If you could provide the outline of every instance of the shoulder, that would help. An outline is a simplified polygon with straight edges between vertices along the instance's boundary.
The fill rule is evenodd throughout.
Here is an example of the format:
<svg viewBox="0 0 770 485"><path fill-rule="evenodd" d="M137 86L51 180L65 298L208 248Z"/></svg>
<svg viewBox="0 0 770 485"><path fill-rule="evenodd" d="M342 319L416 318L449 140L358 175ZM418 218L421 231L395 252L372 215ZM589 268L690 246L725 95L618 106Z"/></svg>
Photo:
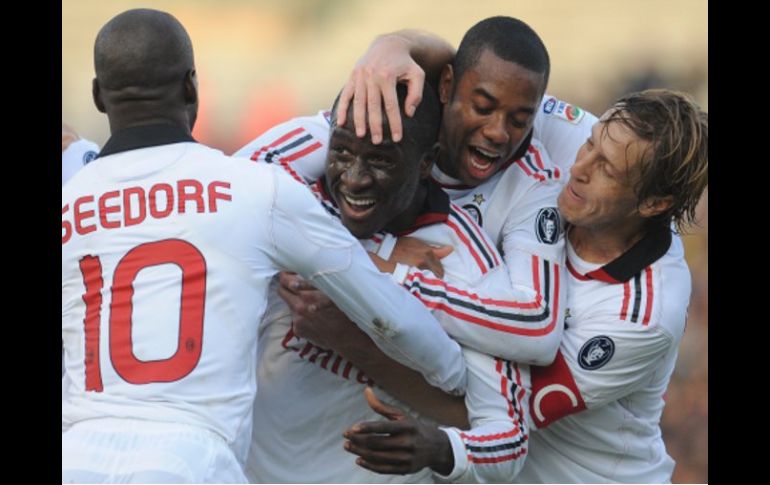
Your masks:
<svg viewBox="0 0 770 485"><path fill-rule="evenodd" d="M277 125L264 132L235 152L233 156L249 158L255 160L269 155L276 156L292 149L292 153L305 149L317 143L327 143L330 126L329 111L320 111L314 115L297 117Z"/></svg>
<svg viewBox="0 0 770 485"><path fill-rule="evenodd" d="M591 125L598 119L595 115L575 105L545 93L535 119L535 135L537 136L539 131L544 130L548 131L557 130L571 130L570 126L585 124Z"/></svg>
<svg viewBox="0 0 770 485"><path fill-rule="evenodd" d="M546 186L562 183L564 176L563 170L553 162L547 150L541 141L533 136L526 154L520 158L514 161L507 171L511 172L514 176L505 177L500 183L515 184L529 187L540 186Z"/></svg>
<svg viewBox="0 0 770 485"><path fill-rule="evenodd" d="M652 265L653 279L656 275L658 279L655 283L658 289L660 308L656 324L660 326L667 332L678 339L684 331L692 288L692 284L690 272L683 255L673 243L671 247L662 258Z"/></svg>

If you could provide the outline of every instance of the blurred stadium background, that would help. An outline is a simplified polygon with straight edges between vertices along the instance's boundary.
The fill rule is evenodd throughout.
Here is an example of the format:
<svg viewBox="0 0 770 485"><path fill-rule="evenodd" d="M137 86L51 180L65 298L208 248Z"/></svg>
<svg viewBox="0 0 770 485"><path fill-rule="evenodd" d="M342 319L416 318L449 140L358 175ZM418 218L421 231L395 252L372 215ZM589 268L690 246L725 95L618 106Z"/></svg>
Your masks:
<svg viewBox="0 0 770 485"><path fill-rule="evenodd" d="M85 136L103 145L109 134L106 118L95 110L91 101L92 57L93 42L98 29L113 16L129 8L146 7L169 11L184 24L193 40L201 92L201 109L194 137L229 154L271 126L297 115L311 114L330 105L355 62L377 34L408 27L423 29L441 35L457 47L464 32L478 20L494 15L510 15L526 21L541 35L551 55L552 71L548 92L600 115L620 93L651 87L668 87L690 92L704 109L708 110L708 12L706 0L583 0L477 0L391 0L385 3L360 0L164 0L143 2L127 0L67 0L62 2L62 118ZM675 374L668 392L662 427L668 450L678 463L672 480L676 483L708 482L708 215L706 194L700 208L701 225L684 238L693 279L693 300Z"/></svg>

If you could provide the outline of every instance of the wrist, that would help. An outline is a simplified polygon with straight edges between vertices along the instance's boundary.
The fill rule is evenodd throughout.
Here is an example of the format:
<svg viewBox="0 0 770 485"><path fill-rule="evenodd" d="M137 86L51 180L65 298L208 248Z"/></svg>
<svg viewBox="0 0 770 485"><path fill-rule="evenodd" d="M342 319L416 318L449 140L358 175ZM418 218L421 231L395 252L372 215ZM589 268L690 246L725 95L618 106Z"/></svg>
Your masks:
<svg viewBox="0 0 770 485"><path fill-rule="evenodd" d="M432 454L431 462L429 466L436 473L443 476L449 476L454 468L454 454L449 437L443 430L434 427L431 431L436 452Z"/></svg>

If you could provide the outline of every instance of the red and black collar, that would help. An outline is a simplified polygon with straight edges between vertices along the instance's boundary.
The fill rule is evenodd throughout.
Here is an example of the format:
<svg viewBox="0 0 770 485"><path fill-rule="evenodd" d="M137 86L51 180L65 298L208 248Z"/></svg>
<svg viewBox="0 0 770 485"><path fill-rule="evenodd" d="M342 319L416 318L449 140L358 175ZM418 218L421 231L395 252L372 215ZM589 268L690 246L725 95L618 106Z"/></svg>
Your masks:
<svg viewBox="0 0 770 485"><path fill-rule="evenodd" d="M392 234L398 237L407 235L422 227L446 221L450 211L450 200L448 194L441 189L431 178L422 183L426 184L427 193L424 204L419 215L408 229ZM337 208L337 204L327 191L325 176L321 176L315 185L323 200L327 201Z"/></svg>
<svg viewBox="0 0 770 485"><path fill-rule="evenodd" d="M574 268L567 259L568 267L571 273L580 280L588 280L593 279L612 284L627 282L642 270L662 257L668 250L672 241L671 229L667 227L661 227L652 230L626 252L609 263L597 269L584 274L577 273Z"/></svg>
<svg viewBox="0 0 770 485"><path fill-rule="evenodd" d="M155 124L151 125L147 125L125 128L113 133L98 155L98 157L108 156L122 152L137 149L182 142L196 142L185 128L179 125L169 124Z"/></svg>

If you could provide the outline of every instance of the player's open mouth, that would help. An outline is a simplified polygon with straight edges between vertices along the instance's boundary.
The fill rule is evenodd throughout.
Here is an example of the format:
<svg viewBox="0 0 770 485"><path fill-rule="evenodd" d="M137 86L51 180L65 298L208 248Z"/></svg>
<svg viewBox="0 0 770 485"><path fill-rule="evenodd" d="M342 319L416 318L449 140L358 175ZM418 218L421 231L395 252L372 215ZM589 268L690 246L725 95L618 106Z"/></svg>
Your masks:
<svg viewBox="0 0 770 485"><path fill-rule="evenodd" d="M471 176L478 179L482 179L490 176L496 162L500 160L501 156L499 153L474 146L469 146L469 163L467 167Z"/></svg>
<svg viewBox="0 0 770 485"><path fill-rule="evenodd" d="M566 187L567 192L568 192L571 197L577 200L582 200L582 196L581 196L573 189L572 184L568 183Z"/></svg>
<svg viewBox="0 0 770 485"><path fill-rule="evenodd" d="M369 197L358 197L340 193L341 208L346 214L350 218L358 220L364 219L369 216L376 206L376 199Z"/></svg>

